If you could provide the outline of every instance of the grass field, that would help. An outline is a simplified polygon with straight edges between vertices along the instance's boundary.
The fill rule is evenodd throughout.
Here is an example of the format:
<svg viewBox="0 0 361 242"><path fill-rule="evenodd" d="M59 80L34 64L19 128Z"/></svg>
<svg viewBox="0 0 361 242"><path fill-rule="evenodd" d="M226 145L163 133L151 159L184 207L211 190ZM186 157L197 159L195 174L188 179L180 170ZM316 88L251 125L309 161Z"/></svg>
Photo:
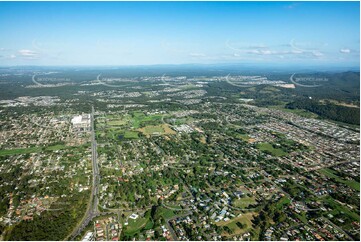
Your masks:
<svg viewBox="0 0 361 242"><path fill-rule="evenodd" d="M334 210L330 213L335 216L336 215L340 213L346 214L348 216L354 220L359 221L360 221L360 217L359 214L352 211L348 208L335 201L332 197L329 196L324 199L324 202L328 203L333 209Z"/></svg>
<svg viewBox="0 0 361 242"><path fill-rule="evenodd" d="M43 149L43 147L32 147L28 148L12 149L3 150L0 150L0 156L10 155L14 155L32 153L38 153L42 151ZM72 148L71 147L67 147L63 145L55 145L53 146L49 146L44 148L44 150L51 151L64 149L68 148Z"/></svg>
<svg viewBox="0 0 361 242"><path fill-rule="evenodd" d="M135 112L134 111L133 116L131 123L132 121L133 128L138 129L140 126L140 124L145 122L152 121L161 121L163 115L152 115L146 116L144 113L140 112Z"/></svg>
<svg viewBox="0 0 361 242"><path fill-rule="evenodd" d="M65 146L66 145L59 145L61 144L58 145L50 146L44 149L47 150L54 151L55 150L59 150L67 148L70 148Z"/></svg>
<svg viewBox="0 0 361 242"><path fill-rule="evenodd" d="M251 142L253 140L246 134L238 134L237 137L247 142Z"/></svg>
<svg viewBox="0 0 361 242"><path fill-rule="evenodd" d="M177 205L166 205L167 207L175 209L182 209L181 206ZM178 197L181 197L181 193L180 196Z"/></svg>
<svg viewBox="0 0 361 242"><path fill-rule="evenodd" d="M121 134L126 139L137 139L140 137L138 136L139 132L138 131L134 131L121 129L116 127L112 127L107 129L105 134L101 134L101 135L97 133L97 137L101 138L105 136L106 137L109 139L119 140L119 138L118 138Z"/></svg>
<svg viewBox="0 0 361 242"><path fill-rule="evenodd" d="M175 134L175 130L174 132L167 124L163 124L161 125L152 125L146 126L142 128L138 129L141 132L148 137L151 135L156 134L162 135L165 134Z"/></svg>
<svg viewBox="0 0 361 242"><path fill-rule="evenodd" d="M149 220L148 218L140 218L136 219L130 219L128 220L128 224L129 225L125 226L125 234L130 235L132 235L146 226Z"/></svg>
<svg viewBox="0 0 361 242"><path fill-rule="evenodd" d="M168 219L174 216L175 215L173 211L173 210L162 207L163 208L159 208L160 210L160 214L164 219Z"/></svg>
<svg viewBox="0 0 361 242"><path fill-rule="evenodd" d="M288 112L296 114L302 117L311 118L318 118L318 115L309 111L301 109L289 109L284 107L284 105L278 105L276 106L269 106L269 108L272 108L280 110L286 112Z"/></svg>
<svg viewBox="0 0 361 242"><path fill-rule="evenodd" d="M129 139L135 139L139 138L138 133L139 132L133 131L125 131L124 136L124 138Z"/></svg>
<svg viewBox="0 0 361 242"><path fill-rule="evenodd" d="M108 125L113 126L121 126L127 124L127 120L123 119L113 119L115 120L111 120L107 122Z"/></svg>
<svg viewBox="0 0 361 242"><path fill-rule="evenodd" d="M164 133L164 131L163 127L159 125L160 126L147 126L140 130L144 130L143 132L146 134L160 133Z"/></svg>
<svg viewBox="0 0 361 242"><path fill-rule="evenodd" d="M242 208L246 208L250 205L252 204L256 204L257 203L254 197L249 197L248 196L238 199L234 200L233 205L235 207Z"/></svg>
<svg viewBox="0 0 361 242"><path fill-rule="evenodd" d="M185 85L179 86L179 88L181 88L182 90L197 89L196 85L190 83Z"/></svg>
<svg viewBox="0 0 361 242"><path fill-rule="evenodd" d="M181 118L177 118L173 120L171 121L173 122L169 122L173 125L177 125L186 124L194 120L194 118L190 117L185 117Z"/></svg>
<svg viewBox="0 0 361 242"><path fill-rule="evenodd" d="M282 150L282 149L275 148L271 145L273 144L267 143L259 143L258 145L257 143L257 148L262 151L267 151L271 153L272 155L277 156L283 156L287 154L287 153Z"/></svg>
<svg viewBox="0 0 361 242"><path fill-rule="evenodd" d="M261 91L260 89L260 93L264 93L267 94L267 93L271 94L275 92L280 92L280 90L274 87L270 86L268 86L264 87Z"/></svg>
<svg viewBox="0 0 361 242"><path fill-rule="evenodd" d="M289 202L291 202L289 198L285 196L286 197L281 198L277 203L277 206L276 204L277 209L282 209L283 206L289 204L291 203Z"/></svg>
<svg viewBox="0 0 361 242"><path fill-rule="evenodd" d="M334 178L335 180L348 186L358 191L360 191L360 183L356 181L352 180L345 180L336 175L336 172L330 169L326 168L318 171L330 178Z"/></svg>
<svg viewBox="0 0 361 242"><path fill-rule="evenodd" d="M204 144L206 144L206 140L205 136L202 135L200 138L200 142Z"/></svg>
<svg viewBox="0 0 361 242"><path fill-rule="evenodd" d="M217 226L226 226L230 228L233 232L232 234L228 234L228 233L224 231L222 234L226 236L232 236L244 233L252 227L252 223L251 221L256 214L257 213L251 212L250 213L246 213L241 215L241 216L235 218L228 221L227 222L223 221L216 223ZM242 229L237 226L236 222L239 222L243 224L245 226Z"/></svg>

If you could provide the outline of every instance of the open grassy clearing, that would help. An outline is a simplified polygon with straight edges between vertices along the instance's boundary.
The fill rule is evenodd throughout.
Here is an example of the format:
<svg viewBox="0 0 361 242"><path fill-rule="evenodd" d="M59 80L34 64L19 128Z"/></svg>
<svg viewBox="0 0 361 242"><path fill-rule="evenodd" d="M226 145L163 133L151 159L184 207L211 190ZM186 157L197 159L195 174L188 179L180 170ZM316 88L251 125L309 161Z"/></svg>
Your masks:
<svg viewBox="0 0 361 242"><path fill-rule="evenodd" d="M325 175L330 178L334 178L335 180L348 186L358 191L360 191L360 183L356 181L352 180L345 180L340 177L336 175L336 172L328 168L324 168L324 169L319 170L319 172Z"/></svg>
<svg viewBox="0 0 361 242"><path fill-rule="evenodd" d="M199 88L197 86L191 83L187 83L189 84L179 86L179 88L183 90L195 89Z"/></svg>
<svg viewBox="0 0 361 242"><path fill-rule="evenodd" d="M112 128L108 128L105 132L98 132L96 133L97 137L102 138L106 137L107 138L113 140L128 139L138 139L139 137L139 131L125 130L123 128L113 127Z"/></svg>
<svg viewBox="0 0 361 242"><path fill-rule="evenodd" d="M124 138L129 139L136 139L140 137L138 135L139 133L135 131L125 131L124 134Z"/></svg>
<svg viewBox="0 0 361 242"><path fill-rule="evenodd" d="M289 109L284 107L284 105L278 105L274 106L269 106L269 108L273 108L281 111L293 113L298 115L302 117L311 118L318 118L318 115L309 111L301 109Z"/></svg>
<svg viewBox="0 0 361 242"><path fill-rule="evenodd" d="M182 118L172 118L171 120L167 120L173 125L179 125L186 124L190 122L194 121L194 118L190 117L184 117Z"/></svg>
<svg viewBox="0 0 361 242"><path fill-rule="evenodd" d="M283 156L287 154L287 153L282 150L283 149L275 148L271 145L273 144L267 143L258 143L257 146L258 149L262 151L266 151L270 153L275 156Z"/></svg>
<svg viewBox="0 0 361 242"><path fill-rule="evenodd" d="M347 207L339 203L329 196L328 196L324 198L323 202L324 202L331 206L333 209L331 213L334 216L341 213L341 214L345 214L353 219L353 220L360 221L360 217L359 214L352 211Z"/></svg>
<svg viewBox="0 0 361 242"><path fill-rule="evenodd" d="M138 218L136 219L129 219L128 221L128 225L126 225L124 229L125 229L125 234L128 235L132 235L136 233L136 232L141 230L142 228L146 226L149 220L148 218Z"/></svg>
<svg viewBox="0 0 361 242"><path fill-rule="evenodd" d="M183 208L179 205L169 205L167 204L166 206L173 209L181 209Z"/></svg>
<svg viewBox="0 0 361 242"><path fill-rule="evenodd" d="M233 202L233 206L235 207L242 208L246 208L250 205L252 204L256 204L257 203L255 198L254 197L250 197L247 196L243 197L239 199L235 199Z"/></svg>
<svg viewBox="0 0 361 242"><path fill-rule="evenodd" d="M252 222L251 221L256 214L257 213L251 212L249 213L245 213L241 215L240 216L225 222L226 221L217 222L216 225L219 226L226 226L230 228L233 231L232 234L227 233L226 231L223 231L222 235L227 236L232 236L244 233L248 231L252 226ZM237 222L240 222L243 226L242 230L237 224Z"/></svg>
<svg viewBox="0 0 361 242"><path fill-rule="evenodd" d="M276 208L278 209L282 209L283 206L290 204L291 201L290 200L288 197L284 196L284 197L280 199L277 203Z"/></svg>
<svg viewBox="0 0 361 242"><path fill-rule="evenodd" d="M148 137L151 135L160 135L169 134L173 134L177 133L168 126L170 125L164 124L160 125L152 125L146 126L142 128L138 129L141 132Z"/></svg>
<svg viewBox="0 0 361 242"><path fill-rule="evenodd" d="M174 216L175 215L173 211L173 210L162 207L160 209L159 207L160 213L160 214L164 219L168 219Z"/></svg>
<svg viewBox="0 0 361 242"><path fill-rule="evenodd" d="M337 100L329 99L323 99L318 101L323 104L327 102L331 102L333 104L341 106L356 108L358 108L360 107L354 104L343 102Z"/></svg>
<svg viewBox="0 0 361 242"><path fill-rule="evenodd" d="M201 143L206 144L206 140L205 136L202 135L199 140L200 140Z"/></svg>
<svg viewBox="0 0 361 242"><path fill-rule="evenodd" d="M252 138L251 138L246 134L239 134L236 136L244 141L249 142L247 143L252 143L256 140Z"/></svg>
<svg viewBox="0 0 361 242"><path fill-rule="evenodd" d="M259 91L260 93L267 94L271 94L275 92L280 92L280 90L274 87L270 86L267 86L265 87Z"/></svg>
<svg viewBox="0 0 361 242"><path fill-rule="evenodd" d="M150 115L148 116L141 112L134 112L132 115L132 119L131 121L133 128L138 129L142 123L146 122L155 121L161 121L163 115L158 114L156 115Z"/></svg>
<svg viewBox="0 0 361 242"><path fill-rule="evenodd" d="M52 145L54 146L42 147L34 147L26 148L12 149L0 150L0 156L10 155L14 155L32 153L38 153L42 151L52 151L64 149L72 148L74 147L70 147L63 145Z"/></svg>
<svg viewBox="0 0 361 242"><path fill-rule="evenodd" d="M111 120L107 122L108 125L113 126L122 126L126 124L127 124L127 120L121 119L113 119L115 120Z"/></svg>

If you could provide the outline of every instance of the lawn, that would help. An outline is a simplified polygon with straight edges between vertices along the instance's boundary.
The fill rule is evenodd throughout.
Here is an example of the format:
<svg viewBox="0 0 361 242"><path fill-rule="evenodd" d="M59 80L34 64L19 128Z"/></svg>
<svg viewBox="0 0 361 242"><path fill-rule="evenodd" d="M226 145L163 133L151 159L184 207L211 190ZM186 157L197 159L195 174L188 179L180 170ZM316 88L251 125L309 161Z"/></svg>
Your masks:
<svg viewBox="0 0 361 242"><path fill-rule="evenodd" d="M20 154L33 153L37 153L41 151L41 148L39 147L32 147L30 148L14 149L0 150L0 155L15 155Z"/></svg>
<svg viewBox="0 0 361 242"><path fill-rule="evenodd" d="M291 202L289 198L285 196L278 201L276 206L278 210L282 209L284 205L286 205L290 203Z"/></svg>
<svg viewBox="0 0 361 242"><path fill-rule="evenodd" d="M58 145L50 146L44 149L47 150L54 151L55 150L59 150L67 148L69 148L64 145L59 145L61 144Z"/></svg>
<svg viewBox="0 0 361 242"><path fill-rule="evenodd" d="M123 130L115 128L108 128L106 131L106 137L109 139L118 139L118 135L121 134L125 133L124 132Z"/></svg>
<svg viewBox="0 0 361 242"><path fill-rule="evenodd" d="M134 112L133 115L132 122L133 128L138 129L140 126L140 124L145 122L152 121L160 121L163 115L151 115L147 116L141 112Z"/></svg>
<svg viewBox="0 0 361 242"><path fill-rule="evenodd" d="M244 197L243 197L239 199L235 199L233 202L233 206L235 207L242 208L246 208L250 205L252 204L256 204L257 203L254 197L250 197L246 196Z"/></svg>
<svg viewBox="0 0 361 242"><path fill-rule="evenodd" d="M125 226L125 234L129 235L133 235L134 234L138 231L140 230L147 225L149 219L147 218L139 218L137 219L130 219L128 220L128 224L129 225Z"/></svg>
<svg viewBox="0 0 361 242"><path fill-rule="evenodd" d="M168 124L162 124L161 126L163 127L165 134L176 134L176 132L172 129L170 128Z"/></svg>
<svg viewBox="0 0 361 242"><path fill-rule="evenodd" d="M183 208L179 205L165 205L168 207L174 209L181 209ZM180 193L178 197L181 197L181 195Z"/></svg>
<svg viewBox="0 0 361 242"><path fill-rule="evenodd" d="M113 119L115 120L111 120L107 122L108 125L113 126L121 126L126 124L127 122L127 120L119 119Z"/></svg>
<svg viewBox="0 0 361 242"><path fill-rule="evenodd" d="M332 197L329 196L324 199L324 202L328 203L333 209L333 210L331 213L331 214L336 215L340 213L344 213L345 214L354 220L359 221L360 221L360 217L359 214L356 213L351 211L347 207L342 205L334 200Z"/></svg>
<svg viewBox="0 0 361 242"><path fill-rule="evenodd" d="M237 137L247 142L251 142L253 140L246 134L237 134Z"/></svg>
<svg viewBox="0 0 361 242"><path fill-rule="evenodd" d="M147 134L159 133L163 133L164 131L163 127L161 126L147 126L145 127L144 128L144 133Z"/></svg>
<svg viewBox="0 0 361 242"><path fill-rule="evenodd" d="M317 118L318 116L318 115L309 111L301 109L289 109L284 107L284 105L278 105L276 106L269 106L269 108L272 108L287 112L293 113L298 115L302 117L311 118Z"/></svg>
<svg viewBox="0 0 361 242"><path fill-rule="evenodd" d="M200 140L201 143L206 144L206 140L205 136L202 135L199 140Z"/></svg>
<svg viewBox="0 0 361 242"><path fill-rule="evenodd" d="M334 178L335 180L348 186L358 191L360 191L360 183L356 181L352 180L345 180L338 176L337 176L335 171L334 171L330 169L327 168L319 170L320 172L330 178Z"/></svg>
<svg viewBox="0 0 361 242"><path fill-rule="evenodd" d="M183 90L195 89L199 88L195 85L190 83L191 84L182 85L178 87L181 88Z"/></svg>
<svg viewBox="0 0 361 242"><path fill-rule="evenodd" d="M139 138L138 133L139 132L133 131L125 131L124 136L124 138L129 139L135 139Z"/></svg>
<svg viewBox="0 0 361 242"><path fill-rule="evenodd" d="M258 145L257 143L257 148L262 151L267 151L273 155L276 156L283 156L287 154L287 153L282 150L283 149L275 148L271 145L273 144L267 143L259 143Z"/></svg>
<svg viewBox="0 0 361 242"><path fill-rule="evenodd" d="M175 130L174 132L167 124L164 124L160 125L152 125L146 126L142 128L138 129L141 132L148 137L151 135L156 134L161 134L159 135L166 134L175 134Z"/></svg>
<svg viewBox="0 0 361 242"><path fill-rule="evenodd" d="M170 122L172 125L177 125L186 124L194 120L194 118L190 117L186 117L182 118L178 118L174 119Z"/></svg>
<svg viewBox="0 0 361 242"><path fill-rule="evenodd" d="M44 147L44 150L52 151L57 150L68 148L70 148L63 145L53 145L55 146L41 147L34 147L26 148L14 149L0 150L0 156L10 155L14 155L32 153L38 153L42 151Z"/></svg>
<svg viewBox="0 0 361 242"><path fill-rule="evenodd" d="M225 221L221 221L216 223L217 226L226 226L230 228L233 232L232 234L228 234L228 233L224 231L222 234L226 236L233 236L239 234L244 233L252 227L252 223L251 221L256 214L257 213L251 212L247 213L245 213L240 216L230 220L226 222ZM244 225L244 228L239 228L236 223L239 222Z"/></svg>
<svg viewBox="0 0 361 242"><path fill-rule="evenodd" d="M173 211L173 210L162 207L160 209L159 207L160 213L160 214L164 219L168 219L174 216L175 215Z"/></svg>

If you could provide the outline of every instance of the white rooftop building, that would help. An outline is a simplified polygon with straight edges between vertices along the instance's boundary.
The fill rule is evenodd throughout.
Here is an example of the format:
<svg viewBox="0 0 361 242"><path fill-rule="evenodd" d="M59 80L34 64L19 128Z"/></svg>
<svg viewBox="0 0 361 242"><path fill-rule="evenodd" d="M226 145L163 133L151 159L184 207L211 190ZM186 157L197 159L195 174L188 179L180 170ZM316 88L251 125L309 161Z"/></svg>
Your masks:
<svg viewBox="0 0 361 242"><path fill-rule="evenodd" d="M88 232L84 237L82 240L83 241L92 241L93 239L93 233L92 232Z"/></svg>
<svg viewBox="0 0 361 242"><path fill-rule="evenodd" d="M82 115L74 116L71 121L72 124L74 129L76 129L82 131L90 130L90 123L91 119L90 118L90 114L84 114Z"/></svg>

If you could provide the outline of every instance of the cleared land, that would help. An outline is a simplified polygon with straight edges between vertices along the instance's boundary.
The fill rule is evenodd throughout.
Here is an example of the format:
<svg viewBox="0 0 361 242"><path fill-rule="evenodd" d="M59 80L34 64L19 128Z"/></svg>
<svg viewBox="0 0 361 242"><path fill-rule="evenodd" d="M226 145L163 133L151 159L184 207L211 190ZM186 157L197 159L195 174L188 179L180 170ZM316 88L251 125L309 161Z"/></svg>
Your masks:
<svg viewBox="0 0 361 242"><path fill-rule="evenodd" d="M258 145L257 143L257 148L262 151L266 151L270 153L275 156L283 156L287 154L287 153L282 150L282 149L275 148L271 145L273 144L267 143L259 143Z"/></svg>
<svg viewBox="0 0 361 242"><path fill-rule="evenodd" d="M241 215L240 216L235 218L228 221L222 221L215 224L218 226L226 226L233 232L230 234L225 231L223 231L222 235L227 236L233 236L235 235L244 233L252 227L252 223L251 221L256 214L257 213L251 212L250 213L246 213ZM241 223L243 226L241 229L237 224L237 222Z"/></svg>
<svg viewBox="0 0 361 242"><path fill-rule="evenodd" d="M360 191L360 183L354 180L345 180L340 177L336 175L336 172L330 169L326 168L325 169L321 169L320 172L330 178L334 178L335 180L348 186L358 191Z"/></svg>
<svg viewBox="0 0 361 242"><path fill-rule="evenodd" d="M164 124L160 125L154 125L146 126L142 128L138 129L141 132L148 137L151 135L160 135L169 134L173 134L177 133L168 126L170 125Z"/></svg>
<svg viewBox="0 0 361 242"><path fill-rule="evenodd" d="M16 149L0 150L0 156L9 155L25 154L30 153L37 153L43 151L51 151L58 150L62 149L71 148L63 145L53 145L55 146L42 147L38 147L22 148Z"/></svg>
<svg viewBox="0 0 361 242"><path fill-rule="evenodd" d="M257 203L254 197L249 197L247 196L236 200L233 202L233 206L240 208L246 208L250 205L252 204L256 204Z"/></svg>

